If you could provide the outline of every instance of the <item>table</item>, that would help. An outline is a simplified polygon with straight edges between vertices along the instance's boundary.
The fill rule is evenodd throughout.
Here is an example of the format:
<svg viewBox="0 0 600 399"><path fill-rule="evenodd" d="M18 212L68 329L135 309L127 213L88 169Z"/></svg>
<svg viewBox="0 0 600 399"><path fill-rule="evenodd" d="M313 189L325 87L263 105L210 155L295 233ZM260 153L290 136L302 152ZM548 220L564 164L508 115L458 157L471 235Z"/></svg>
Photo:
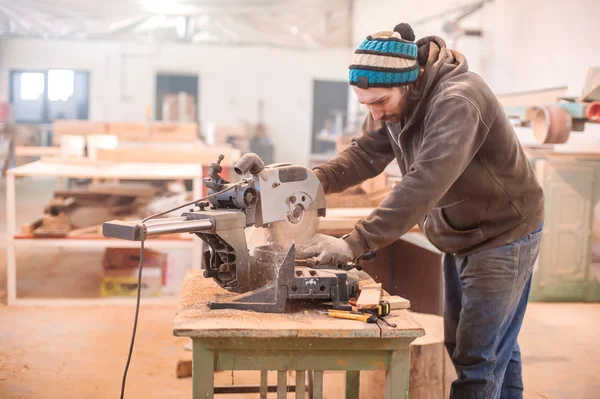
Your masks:
<svg viewBox="0 0 600 399"><path fill-rule="evenodd" d="M65 299L18 299L16 293L16 245L32 245L79 248L84 247L127 247L139 245L135 243L101 237L72 239L72 238L47 239L43 238L16 238L16 203L15 180L16 176L46 176L60 178L82 178L148 180L193 180L193 198L200 198L202 191L202 165L198 164L133 163L129 162L95 161L84 159L76 160L44 159L8 170L6 178L7 228L7 304L32 305L58 305L108 303L131 304L136 298ZM184 248L193 250L193 268L200 268L203 248L202 241L195 237L191 240L155 239L149 240L148 245L157 248ZM164 302L163 298L146 298L145 302Z"/></svg>
<svg viewBox="0 0 600 399"><path fill-rule="evenodd" d="M410 343L417 338L424 335L424 330L407 309L394 311L387 319L398 326L394 329L380 324L368 324L350 320L335 319L319 313L318 308L300 309L284 314L266 314L229 309L223 310L209 310L208 303L214 296L223 297L231 294L217 286L212 279L205 279L199 271L189 271L186 276L173 326L174 336L190 337L193 342L193 399L214 398L214 372L222 370L261 370L260 398L265 399L268 391L266 376L268 370L278 370L277 398L285 398L287 388L287 370L296 370L295 398L305 398L305 371L314 371L313 398L322 399L323 370L346 370L346 399L357 399L359 394L360 370L386 370L385 399L398 399L407 397L409 374L409 357Z"/></svg>

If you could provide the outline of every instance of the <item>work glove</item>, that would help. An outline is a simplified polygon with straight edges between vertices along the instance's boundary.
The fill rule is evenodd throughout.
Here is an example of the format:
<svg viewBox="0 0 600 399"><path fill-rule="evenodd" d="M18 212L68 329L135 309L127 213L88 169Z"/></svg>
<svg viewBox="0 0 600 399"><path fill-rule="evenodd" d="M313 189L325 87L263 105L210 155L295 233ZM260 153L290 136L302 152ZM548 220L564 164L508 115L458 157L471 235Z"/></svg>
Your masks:
<svg viewBox="0 0 600 399"><path fill-rule="evenodd" d="M316 234L312 239L298 249L296 256L297 259L306 259L308 266L313 267L317 265L321 265L330 264L337 265L346 263L354 259L353 251L344 239L321 234Z"/></svg>

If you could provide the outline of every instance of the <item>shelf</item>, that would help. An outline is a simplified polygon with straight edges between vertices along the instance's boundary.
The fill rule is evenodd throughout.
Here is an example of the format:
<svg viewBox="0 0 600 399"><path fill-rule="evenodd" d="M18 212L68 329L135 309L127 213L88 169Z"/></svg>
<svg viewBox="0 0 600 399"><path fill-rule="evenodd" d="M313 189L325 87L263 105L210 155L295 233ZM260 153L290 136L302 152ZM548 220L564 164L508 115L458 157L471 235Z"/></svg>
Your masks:
<svg viewBox="0 0 600 399"><path fill-rule="evenodd" d="M110 247L121 248L140 247L140 241L130 241L114 239L98 238L26 238L22 236L15 236L14 241L15 245L24 244L32 245L42 247L60 247L79 248L83 249L90 248L101 248ZM190 239L150 239L145 242L145 248L163 248L167 249L184 248L186 249L193 248L200 244L200 240Z"/></svg>

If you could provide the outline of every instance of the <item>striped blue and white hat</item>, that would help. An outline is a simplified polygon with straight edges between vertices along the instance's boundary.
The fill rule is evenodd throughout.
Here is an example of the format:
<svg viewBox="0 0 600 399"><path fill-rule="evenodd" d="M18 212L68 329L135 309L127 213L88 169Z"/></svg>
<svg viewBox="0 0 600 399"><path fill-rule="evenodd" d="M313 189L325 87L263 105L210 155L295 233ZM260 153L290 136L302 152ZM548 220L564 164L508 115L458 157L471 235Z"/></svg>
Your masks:
<svg viewBox="0 0 600 399"><path fill-rule="evenodd" d="M414 42L415 36L410 25L403 23L396 26L393 31L383 31L367 37L355 52L353 61L349 68L349 78L350 84L365 89L372 87L397 87L413 83L417 80L420 70L417 60L417 46Z"/></svg>

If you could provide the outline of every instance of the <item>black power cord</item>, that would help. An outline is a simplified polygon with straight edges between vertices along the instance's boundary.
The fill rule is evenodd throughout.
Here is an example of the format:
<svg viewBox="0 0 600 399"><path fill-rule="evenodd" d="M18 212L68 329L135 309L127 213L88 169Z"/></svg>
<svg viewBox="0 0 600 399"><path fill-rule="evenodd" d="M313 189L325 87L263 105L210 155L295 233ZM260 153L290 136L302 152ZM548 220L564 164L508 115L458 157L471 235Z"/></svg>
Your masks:
<svg viewBox="0 0 600 399"><path fill-rule="evenodd" d="M139 265L137 287L136 306L134 322L128 355L122 381L120 399L124 399L124 394L127 374L131 359L136 334L139 311L141 291L141 282L145 239L142 238L140 248ZM248 180L244 179L239 182L227 188L204 197L164 211L148 216L141 221L142 224L149 220L169 213L187 206L189 206L229 191L239 186L248 182Z"/></svg>

